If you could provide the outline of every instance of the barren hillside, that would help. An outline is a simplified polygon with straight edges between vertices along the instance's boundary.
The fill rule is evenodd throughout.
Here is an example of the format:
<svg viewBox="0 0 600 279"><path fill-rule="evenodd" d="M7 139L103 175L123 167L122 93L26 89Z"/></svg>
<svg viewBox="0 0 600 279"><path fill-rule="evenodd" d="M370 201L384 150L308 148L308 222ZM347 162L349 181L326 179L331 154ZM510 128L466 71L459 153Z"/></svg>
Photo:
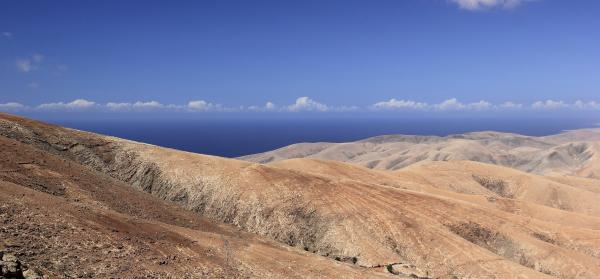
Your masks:
<svg viewBox="0 0 600 279"><path fill-rule="evenodd" d="M444 137L428 136L414 136L392 135L375 137L355 142L343 143L302 143L263 153L241 157L240 159L254 162L265 163L294 158L312 158L348 162L375 169L396 170L424 161L454 161L467 160L509 167L537 174L570 175L589 178L600 178L599 140L600 136L600 129L586 129L566 132L558 135L545 137L531 137L507 133L489 132L478 132Z"/></svg>
<svg viewBox="0 0 600 279"><path fill-rule="evenodd" d="M122 182L69 160L4 137L0 137L0 194L0 253L16 256L22 264L21 270L34 270L40 275L46 275L50 278L299 278L337 278L338 274L345 274L351 278L386 277L386 271L362 269L284 245L202 217L197 214L138 190ZM5 278L11 278L9 274L4 273Z"/></svg>
<svg viewBox="0 0 600 279"><path fill-rule="evenodd" d="M224 277L347 277L367 278L379 276L441 278L596 278L600 271L599 213L594 185L578 187L568 183L506 168L470 162L451 162L446 165L422 164L397 172L370 169L339 162L299 159L266 165L185 152L63 128L8 115L0 115L0 134L7 143L2 145L8 159L6 169L15 170L2 176L2 204L26 212L12 224L26 232L38 231L24 224L42 224L73 220L74 230L59 230L66 235L57 243L72 243L76 231L92 230L81 243L94 243L103 238L110 250L116 242L127 244L126 254L106 252L111 261L126 257L145 259L133 272L168 272L175 275L201 271ZM434 145L449 141L455 143L446 153L474 142L484 150L520 149L525 153L557 147L552 144L526 137L493 133L477 133L458 138L384 138L353 144L369 150L389 141L395 146ZM7 232L5 239L19 243L22 258L44 268L44 249ZM90 246L70 244L72 249L55 244L48 262L79 266L81 257L72 258L73 251L87 251ZM315 149L348 156L338 144ZM106 269L102 276L130 272L125 269ZM98 265L105 267L107 259L93 258ZM26 216L29 207L37 208L32 217ZM58 265L47 272L60 272L62 265ZM76 210L81 203L87 210Z"/></svg>

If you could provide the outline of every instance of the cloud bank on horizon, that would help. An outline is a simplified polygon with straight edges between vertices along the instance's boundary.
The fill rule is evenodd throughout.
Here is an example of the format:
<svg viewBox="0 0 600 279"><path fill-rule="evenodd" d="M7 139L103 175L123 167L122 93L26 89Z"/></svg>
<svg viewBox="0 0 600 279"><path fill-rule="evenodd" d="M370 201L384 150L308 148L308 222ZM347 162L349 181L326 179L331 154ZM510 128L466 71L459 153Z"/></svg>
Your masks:
<svg viewBox="0 0 600 279"><path fill-rule="evenodd" d="M535 0L450 0L457 4L461 8L467 10L481 10L485 9L498 8L509 9L517 7L524 3L528 2L537 1Z"/></svg>
<svg viewBox="0 0 600 279"><path fill-rule="evenodd" d="M70 102L59 102L47 103L31 106L15 102L0 103L0 111L11 112L53 112L76 111L80 112L91 111L99 111L108 113L115 112L150 112L155 111L178 112L219 112L223 113L230 112L246 112L250 113L261 112L297 113L302 112L332 113L339 112L370 112L374 113L381 112L450 112L467 111L474 112L497 111L540 111L563 110L600 111L600 102L578 100L571 103L559 100L543 100L534 102L530 104L525 104L508 101L496 104L483 100L467 103L462 102L455 98L448 99L438 103L428 103L394 98L366 106L335 106L322 103L308 97L304 96L296 99L294 103L287 105L278 105L270 101L261 106L252 105L235 107L212 103L204 100L193 100L185 104L164 104L157 101L115 102L100 103L83 99L77 99Z"/></svg>

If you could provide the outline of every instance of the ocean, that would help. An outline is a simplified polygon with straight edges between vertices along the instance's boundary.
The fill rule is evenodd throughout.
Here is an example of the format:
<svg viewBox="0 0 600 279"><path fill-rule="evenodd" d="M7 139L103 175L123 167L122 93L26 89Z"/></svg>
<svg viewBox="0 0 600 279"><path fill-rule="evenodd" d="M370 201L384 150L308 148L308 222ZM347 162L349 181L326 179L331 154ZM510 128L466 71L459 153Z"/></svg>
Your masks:
<svg viewBox="0 0 600 279"><path fill-rule="evenodd" d="M477 131L490 130L536 136L555 134L565 130L597 127L597 120L575 119L443 119L438 119L188 119L116 120L64 120L48 121L59 125L177 149L199 153L227 157L235 157L267 151L300 142L345 142L358 140L374 136L392 134L433 135L442 136Z"/></svg>

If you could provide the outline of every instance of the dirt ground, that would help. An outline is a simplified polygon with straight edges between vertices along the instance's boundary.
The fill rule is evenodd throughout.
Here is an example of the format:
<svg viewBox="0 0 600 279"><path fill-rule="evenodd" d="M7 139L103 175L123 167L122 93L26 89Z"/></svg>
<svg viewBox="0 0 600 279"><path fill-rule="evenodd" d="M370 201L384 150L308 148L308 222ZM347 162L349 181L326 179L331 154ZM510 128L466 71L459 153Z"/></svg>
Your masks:
<svg viewBox="0 0 600 279"><path fill-rule="evenodd" d="M14 255L22 262L24 270L32 269L50 278L219 278L298 277L324 277L335 278L338 273L350 274L356 278L384 276L377 271L363 270L309 253L295 250L241 231L234 227L217 224L196 214L137 190L122 182L73 162L9 139L0 136L0 251ZM295 264L281 264L282 259Z"/></svg>

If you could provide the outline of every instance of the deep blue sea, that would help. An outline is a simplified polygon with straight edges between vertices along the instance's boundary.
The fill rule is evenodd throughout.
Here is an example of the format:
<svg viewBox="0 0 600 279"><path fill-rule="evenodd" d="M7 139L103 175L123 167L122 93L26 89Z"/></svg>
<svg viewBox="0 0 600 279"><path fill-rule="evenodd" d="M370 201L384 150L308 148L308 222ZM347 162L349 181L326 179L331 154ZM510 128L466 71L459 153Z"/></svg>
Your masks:
<svg viewBox="0 0 600 279"><path fill-rule="evenodd" d="M195 119L123 120L71 120L49 121L57 124L74 128L187 151L229 157L234 157L267 151L300 142L342 142L353 141L379 135L392 134L437 135L442 136L475 131L490 130L537 136L553 134L570 129L597 127L598 120L570 119L454 119Z"/></svg>

